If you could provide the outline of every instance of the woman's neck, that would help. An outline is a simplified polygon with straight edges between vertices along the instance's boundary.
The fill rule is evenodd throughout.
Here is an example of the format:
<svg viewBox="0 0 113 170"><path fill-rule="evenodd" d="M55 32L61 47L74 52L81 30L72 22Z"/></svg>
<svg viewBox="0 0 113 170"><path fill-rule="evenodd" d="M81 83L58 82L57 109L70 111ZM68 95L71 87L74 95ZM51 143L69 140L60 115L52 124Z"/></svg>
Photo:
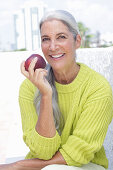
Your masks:
<svg viewBox="0 0 113 170"><path fill-rule="evenodd" d="M70 69L69 69L57 72L56 72L53 70L55 78L56 81L61 84L68 84L72 82L76 77L80 69L80 66L76 63L74 64L73 65Z"/></svg>

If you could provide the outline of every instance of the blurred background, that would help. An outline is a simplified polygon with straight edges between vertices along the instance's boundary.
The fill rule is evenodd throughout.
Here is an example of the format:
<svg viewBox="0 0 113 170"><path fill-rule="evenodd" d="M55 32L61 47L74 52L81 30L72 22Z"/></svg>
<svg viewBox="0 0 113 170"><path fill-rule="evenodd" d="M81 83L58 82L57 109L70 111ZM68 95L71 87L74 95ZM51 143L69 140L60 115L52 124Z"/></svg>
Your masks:
<svg viewBox="0 0 113 170"><path fill-rule="evenodd" d="M111 0L91 0L93 1L87 0L51 0L3 0L5 1L0 0L0 51L5 51L28 50L37 50L40 46L39 35L39 31L38 26L40 19L44 13L48 10L57 9L62 9L67 10L73 14L79 26L82 38L82 43L81 47L103 47L112 46L113 44L113 1Z"/></svg>
<svg viewBox="0 0 113 170"><path fill-rule="evenodd" d="M18 97L19 89L20 85L25 78L20 72L20 66L21 62L30 56L31 54L36 53L43 55L40 46L40 34L38 26L41 18L46 11L56 9L63 9L71 12L74 16L78 24L82 38L82 42L81 47L78 53L82 61L97 70L101 72L101 69L104 76L104 72L106 77L113 87L113 80L112 76L113 72L113 11L113 0L4 0L0 0L0 163L14 161L17 156L19 160L20 159L26 155L29 150L23 142L22 135L21 120L19 107L18 102ZM107 139L106 145L113 151L113 142ZM108 151L108 156L111 161L110 166L111 170L113 167L113 160ZM113 126L110 127L108 137L110 139L109 134L113 134ZM84 56L84 62L82 57L82 56Z"/></svg>

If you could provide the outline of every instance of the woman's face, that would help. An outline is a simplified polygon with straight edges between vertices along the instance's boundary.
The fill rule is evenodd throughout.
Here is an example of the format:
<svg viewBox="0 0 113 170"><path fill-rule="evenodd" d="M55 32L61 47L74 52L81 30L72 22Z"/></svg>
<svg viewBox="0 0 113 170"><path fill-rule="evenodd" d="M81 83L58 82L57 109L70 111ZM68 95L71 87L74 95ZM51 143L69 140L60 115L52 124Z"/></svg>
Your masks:
<svg viewBox="0 0 113 170"><path fill-rule="evenodd" d="M75 52L76 48L78 48L72 34L69 30L67 26L62 23L61 21L57 20L49 20L51 21L46 21L42 24L41 31L41 45L42 51L48 63L52 66L53 70L60 70L65 69L72 66L73 62L75 62Z"/></svg>

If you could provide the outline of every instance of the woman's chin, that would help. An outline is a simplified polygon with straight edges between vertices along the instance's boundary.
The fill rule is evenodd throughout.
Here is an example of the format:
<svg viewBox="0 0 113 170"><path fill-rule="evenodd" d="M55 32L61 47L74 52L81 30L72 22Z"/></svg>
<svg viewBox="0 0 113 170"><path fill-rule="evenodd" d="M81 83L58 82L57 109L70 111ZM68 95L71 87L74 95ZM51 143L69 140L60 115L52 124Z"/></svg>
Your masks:
<svg viewBox="0 0 113 170"><path fill-rule="evenodd" d="M56 72L60 72L64 70L62 69L66 68L62 65L60 64L53 64L55 65L51 65L52 69Z"/></svg>

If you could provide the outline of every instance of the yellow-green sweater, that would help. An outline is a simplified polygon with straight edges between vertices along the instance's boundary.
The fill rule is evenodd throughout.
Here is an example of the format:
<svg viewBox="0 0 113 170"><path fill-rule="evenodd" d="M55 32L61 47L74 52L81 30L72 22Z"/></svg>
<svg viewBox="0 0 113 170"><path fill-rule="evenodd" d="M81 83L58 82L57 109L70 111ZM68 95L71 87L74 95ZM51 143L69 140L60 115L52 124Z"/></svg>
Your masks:
<svg viewBox="0 0 113 170"><path fill-rule="evenodd" d="M55 83L58 94L58 101L60 109L64 117L65 124L61 136L60 136L56 130L56 135L52 138L48 138L41 136L36 132L35 128L37 120L38 119L34 103L34 99L36 87L26 78L20 87L19 96L19 102L22 122L23 136L24 141L30 150L26 157L27 159L36 158L47 160L51 159L58 149L64 158L68 165L79 166L91 162L102 165L106 168L108 167L108 161L106 157L104 149L103 144L106 134L108 127L112 119L113 103L112 94L112 90L107 80L103 76L91 69L87 66L83 64L79 63L80 67L80 71L75 79L72 83L65 85L60 84L56 82Z"/></svg>

